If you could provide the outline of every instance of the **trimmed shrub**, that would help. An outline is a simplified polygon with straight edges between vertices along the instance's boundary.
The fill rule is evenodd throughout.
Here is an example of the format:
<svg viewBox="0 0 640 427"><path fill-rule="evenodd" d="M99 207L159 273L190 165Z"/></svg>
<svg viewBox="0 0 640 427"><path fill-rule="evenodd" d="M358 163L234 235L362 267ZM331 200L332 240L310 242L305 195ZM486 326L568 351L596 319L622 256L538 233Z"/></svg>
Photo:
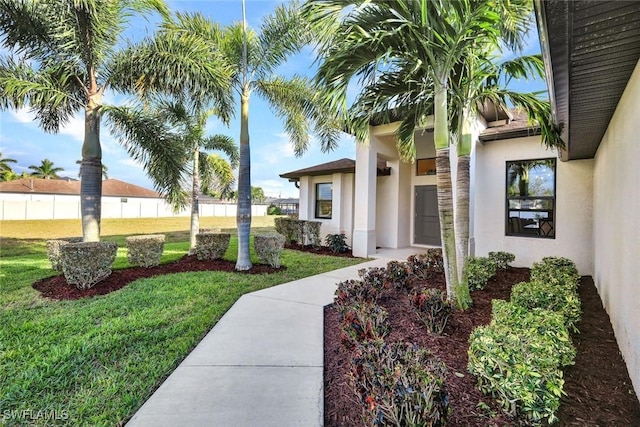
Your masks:
<svg viewBox="0 0 640 427"><path fill-rule="evenodd" d="M78 243L70 243L60 246L62 257L62 267L66 282L73 285L80 289L88 289L92 287L97 283L109 276L112 272L111 267L115 259L117 252L117 244L113 242L82 242Z"/></svg>
<svg viewBox="0 0 640 427"><path fill-rule="evenodd" d="M195 253L198 260L212 260L219 259L223 257L230 243L230 233L200 233L196 235L196 242Z"/></svg>
<svg viewBox="0 0 640 427"><path fill-rule="evenodd" d="M284 247L285 241L285 237L278 233L267 233L265 234L256 234L254 237L254 246L256 253L261 260L266 263L275 268L280 268L280 257Z"/></svg>
<svg viewBox="0 0 640 427"><path fill-rule="evenodd" d="M61 247L69 243L68 241L64 240L48 240L46 243L47 251L47 255L49 260L51 264L51 268L56 271L61 272L63 271L62 256Z"/></svg>
<svg viewBox="0 0 640 427"><path fill-rule="evenodd" d="M272 204L268 206L267 211L267 215L281 215L282 213L282 212L281 208Z"/></svg>
<svg viewBox="0 0 640 427"><path fill-rule="evenodd" d="M468 262L467 269L467 277L470 290L483 290L489 279L495 275L496 271L496 264L492 259L485 257L471 257Z"/></svg>
<svg viewBox="0 0 640 427"><path fill-rule="evenodd" d="M343 232L339 234L329 234L325 236L325 245L334 253L346 253L351 249L346 242L346 236Z"/></svg>
<svg viewBox="0 0 640 427"><path fill-rule="evenodd" d="M567 286L558 285L547 282L522 282L512 287L511 302L530 310L536 308L540 308L558 313L564 317L566 326L577 331L576 324L580 319L581 315L581 303L578 295L574 288Z"/></svg>
<svg viewBox="0 0 640 427"><path fill-rule="evenodd" d="M446 293L438 289L431 288L426 289L422 292L412 294L411 301L415 311L427 328L429 333L442 334L446 326L449 317L453 308L451 303L448 299Z"/></svg>
<svg viewBox="0 0 640 427"><path fill-rule="evenodd" d="M385 273L386 282L400 288L409 286L410 282L410 278L411 268L407 262L393 261L389 261L387 264Z"/></svg>
<svg viewBox="0 0 640 427"><path fill-rule="evenodd" d="M315 247L319 247L321 243L320 234L321 222L317 221L310 221L284 217L279 217L274 220L276 231L285 237L285 242L293 242L302 245L311 245Z"/></svg>
<svg viewBox="0 0 640 427"><path fill-rule="evenodd" d="M217 227L212 227L214 228L199 228L199 233L219 233L221 232L221 228Z"/></svg>
<svg viewBox="0 0 640 427"><path fill-rule="evenodd" d="M580 276L574 262L568 258L558 257L545 257L540 262L534 263L531 269L531 281L547 282L548 283L569 285L577 288Z"/></svg>
<svg viewBox="0 0 640 427"><path fill-rule="evenodd" d="M506 411L513 416L523 416L533 423L539 423L546 419L550 423L556 421L555 413L558 409L564 383L561 367L573 363L575 352L562 315L543 309L534 309L530 311L520 306L500 300L493 300L493 318L490 325L476 328L470 335L468 370L477 377L479 390L493 395Z"/></svg>
<svg viewBox="0 0 640 427"><path fill-rule="evenodd" d="M384 425L405 426L445 426L448 411L448 403L449 399L446 384L446 366L426 349L421 349L410 343L397 343L385 344L380 340L368 342L358 347L351 362L353 385L363 404L364 420L367 425L380 426Z"/></svg>
<svg viewBox="0 0 640 427"><path fill-rule="evenodd" d="M501 251L496 252L488 252L488 258L492 260L495 264L497 269L505 270L510 266L508 265L516 259L515 254L509 252Z"/></svg>
<svg viewBox="0 0 640 427"><path fill-rule="evenodd" d="M382 339L388 335L390 331L387 312L381 307L373 303L364 302L366 303L356 303L348 307L341 313L342 319L342 341L345 346L350 349L354 347L356 343L362 343L368 340Z"/></svg>
<svg viewBox="0 0 640 427"><path fill-rule="evenodd" d="M127 250L127 256L130 264L145 267L159 266L164 248L165 236L161 234L159 235L152 235L130 236L125 239Z"/></svg>

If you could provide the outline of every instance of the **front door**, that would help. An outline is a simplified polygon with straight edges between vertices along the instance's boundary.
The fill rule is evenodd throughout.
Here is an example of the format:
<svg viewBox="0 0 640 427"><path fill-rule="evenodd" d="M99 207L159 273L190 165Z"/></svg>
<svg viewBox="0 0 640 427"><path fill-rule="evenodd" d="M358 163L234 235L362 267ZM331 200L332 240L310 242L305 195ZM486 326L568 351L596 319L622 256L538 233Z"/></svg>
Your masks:
<svg viewBox="0 0 640 427"><path fill-rule="evenodd" d="M415 214L414 237L414 244L419 244L437 246L441 245L440 225L439 221L437 197L437 186L415 186Z"/></svg>

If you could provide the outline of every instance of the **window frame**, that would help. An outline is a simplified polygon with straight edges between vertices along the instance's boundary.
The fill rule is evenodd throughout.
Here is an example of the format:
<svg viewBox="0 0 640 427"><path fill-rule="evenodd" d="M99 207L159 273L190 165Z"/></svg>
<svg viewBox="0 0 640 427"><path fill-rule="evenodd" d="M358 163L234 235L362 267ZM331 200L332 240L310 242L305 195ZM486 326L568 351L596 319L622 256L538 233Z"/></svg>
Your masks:
<svg viewBox="0 0 640 427"><path fill-rule="evenodd" d="M333 190L332 188L334 183L330 182L315 183L315 219L332 219L332 212ZM324 185L328 185L331 189L331 199L320 199L320 186ZM330 202L330 213L327 215L322 215L320 207L321 203L325 203Z"/></svg>
<svg viewBox="0 0 640 427"><path fill-rule="evenodd" d="M505 236L516 237L551 239L555 239L557 230L556 208L557 190L557 158L553 157L539 158L513 160L507 160L505 163L505 187L504 191L505 203L505 217L504 224ZM509 196L508 192L509 190L509 168L510 164L522 162L544 161L545 160L553 160L553 196ZM537 234L510 231L510 211L527 212L547 212L550 217L552 225L551 233L548 235L543 235L539 234L540 226L538 222ZM510 209L510 200L551 200L551 208L546 210L538 209ZM539 218L538 221L548 219L550 218Z"/></svg>
<svg viewBox="0 0 640 427"><path fill-rule="evenodd" d="M436 174L436 158L434 157L430 157L428 158L424 158L416 159L416 176L435 176ZM433 169L427 169L427 173L420 173L420 169L419 165L421 161L433 161ZM433 171L433 173L429 173L429 171Z"/></svg>

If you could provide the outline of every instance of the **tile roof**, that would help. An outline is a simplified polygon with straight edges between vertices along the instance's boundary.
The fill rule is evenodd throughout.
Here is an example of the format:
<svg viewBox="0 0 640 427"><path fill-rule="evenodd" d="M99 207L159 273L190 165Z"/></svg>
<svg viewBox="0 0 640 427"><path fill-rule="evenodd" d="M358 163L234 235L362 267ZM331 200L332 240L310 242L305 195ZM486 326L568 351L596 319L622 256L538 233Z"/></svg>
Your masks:
<svg viewBox="0 0 640 427"><path fill-rule="evenodd" d="M80 195L80 181L73 180L55 179L26 178L4 182L0 182L0 192L9 193L28 193L45 194L76 195ZM115 179L107 179L102 182L102 195L116 197L130 197L157 198L161 197L158 193L152 190L129 183Z"/></svg>
<svg viewBox="0 0 640 427"><path fill-rule="evenodd" d="M511 110L512 118L501 125L486 128L480 133L479 138L483 142L487 141L509 139L530 136L540 135L540 130L538 126L529 124L526 112L521 110L514 110Z"/></svg>

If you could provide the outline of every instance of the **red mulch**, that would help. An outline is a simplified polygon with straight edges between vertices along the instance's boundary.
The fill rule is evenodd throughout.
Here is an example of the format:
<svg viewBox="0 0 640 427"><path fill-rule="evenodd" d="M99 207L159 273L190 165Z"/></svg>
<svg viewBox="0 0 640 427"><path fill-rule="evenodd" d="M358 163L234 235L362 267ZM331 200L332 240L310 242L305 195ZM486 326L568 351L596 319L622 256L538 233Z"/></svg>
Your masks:
<svg viewBox="0 0 640 427"><path fill-rule="evenodd" d="M511 419L503 413L493 399L482 394L476 387L476 378L467 372L468 337L473 328L490 322L491 299L509 299L512 285L529 279L529 269L509 268L490 281L485 290L472 293L474 304L467 312L456 311L450 318L444 334L440 336L427 334L424 326L412 310L406 290L386 289L379 303L388 312L392 330L387 342L409 341L429 349L448 366L447 382L451 410L447 426L507 426L520 425L520 421ZM633 391L630 380L618 349L607 314L603 309L591 278L582 278L580 289L584 314L578 326L582 333L573 337L578 351L575 365L565 371L565 393L559 413L560 425L573 426L640 426L640 405ZM363 426L362 411L358 397L349 385L349 351L342 345L338 315L331 305L325 311L325 426ZM440 276L429 281L428 286L444 289L444 278ZM414 283L414 288L426 288L428 283ZM481 401L491 409L483 410L477 406Z"/></svg>
<svg viewBox="0 0 640 427"><path fill-rule="evenodd" d="M285 243L285 249L295 250L322 255L327 255L332 256L343 257L354 258L351 251L346 252L342 253L334 253L329 247L323 246L318 247L314 247L310 245L301 245L294 243Z"/></svg>
<svg viewBox="0 0 640 427"><path fill-rule="evenodd" d="M173 262L148 268L140 267L132 267L113 271L111 275L88 290L80 290L66 282L64 275L55 276L42 279L34 283L33 287L46 297L58 300L72 300L99 295L103 295L119 289L138 279L173 273L200 271L218 271L235 272L243 274L257 274L270 273L285 270L285 265L277 269L266 265L254 264L251 270L239 272L235 270L235 262L223 260L199 261L196 256L186 256Z"/></svg>

